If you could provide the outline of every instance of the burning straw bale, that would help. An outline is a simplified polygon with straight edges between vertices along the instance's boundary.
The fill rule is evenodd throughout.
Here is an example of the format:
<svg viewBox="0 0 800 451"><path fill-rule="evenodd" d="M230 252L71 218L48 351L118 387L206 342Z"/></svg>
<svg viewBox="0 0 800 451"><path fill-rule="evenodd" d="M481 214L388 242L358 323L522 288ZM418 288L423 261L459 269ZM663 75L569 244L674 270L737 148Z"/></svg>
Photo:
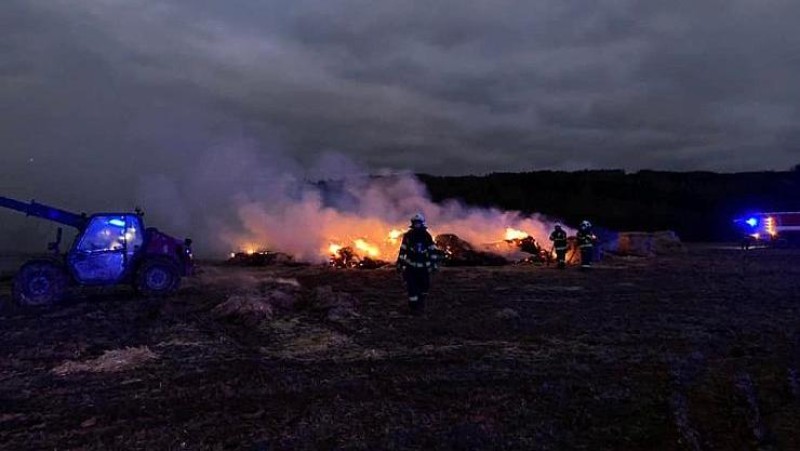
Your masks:
<svg viewBox="0 0 800 451"><path fill-rule="evenodd" d="M126 371L137 367L149 361L157 359L158 355L150 350L146 345L141 347L130 347L123 349L106 351L98 358L81 362L68 361L57 367L51 371L58 376L63 376L76 373L85 372L101 373Z"/></svg>
<svg viewBox="0 0 800 451"><path fill-rule="evenodd" d="M490 252L479 251L474 248L473 245L454 234L443 234L436 236L435 242L442 255L442 263L447 266L502 266L508 264L508 260L501 256Z"/></svg>
<svg viewBox="0 0 800 451"><path fill-rule="evenodd" d="M334 246L332 249L332 253L329 259L329 267L335 268L378 269L390 265L390 262L367 256L361 256L351 247L343 247L339 248Z"/></svg>

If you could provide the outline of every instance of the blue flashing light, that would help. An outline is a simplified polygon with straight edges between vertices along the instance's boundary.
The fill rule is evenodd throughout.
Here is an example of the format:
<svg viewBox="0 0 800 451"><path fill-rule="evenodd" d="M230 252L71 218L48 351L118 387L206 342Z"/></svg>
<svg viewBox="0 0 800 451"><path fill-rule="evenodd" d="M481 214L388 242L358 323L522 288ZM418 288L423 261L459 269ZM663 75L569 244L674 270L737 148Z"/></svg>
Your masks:
<svg viewBox="0 0 800 451"><path fill-rule="evenodd" d="M753 217L746 219L746 224L750 225L749 226L754 228L755 227L758 225L758 219L754 217Z"/></svg>
<svg viewBox="0 0 800 451"><path fill-rule="evenodd" d="M125 227L125 221L120 219L116 219L116 218L108 221L108 224L113 226L120 227Z"/></svg>

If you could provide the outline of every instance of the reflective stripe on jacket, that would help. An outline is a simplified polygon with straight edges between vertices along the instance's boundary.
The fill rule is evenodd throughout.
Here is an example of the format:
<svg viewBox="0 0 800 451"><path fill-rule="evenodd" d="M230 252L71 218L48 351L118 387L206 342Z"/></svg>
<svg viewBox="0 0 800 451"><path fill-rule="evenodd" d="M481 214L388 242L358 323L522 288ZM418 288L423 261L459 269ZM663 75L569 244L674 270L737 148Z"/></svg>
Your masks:
<svg viewBox="0 0 800 451"><path fill-rule="evenodd" d="M553 241L555 250L559 251L563 250L567 250L568 246L567 235L565 231L561 230L554 230L550 236L550 240Z"/></svg>
<svg viewBox="0 0 800 451"><path fill-rule="evenodd" d="M413 228L404 234L396 264L402 269L409 268L422 268L435 269L438 265L438 250L431 236L425 228L414 229Z"/></svg>
<svg viewBox="0 0 800 451"><path fill-rule="evenodd" d="M576 237L580 248L592 248L596 240L595 235L590 231L582 231L582 230L577 233Z"/></svg>

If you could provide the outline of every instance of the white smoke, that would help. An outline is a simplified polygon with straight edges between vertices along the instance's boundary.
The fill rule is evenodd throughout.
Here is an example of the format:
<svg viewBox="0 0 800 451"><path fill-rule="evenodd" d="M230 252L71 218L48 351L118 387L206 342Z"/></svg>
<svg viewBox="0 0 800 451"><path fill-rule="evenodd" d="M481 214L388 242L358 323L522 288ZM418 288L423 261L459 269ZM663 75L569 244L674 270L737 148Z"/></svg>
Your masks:
<svg viewBox="0 0 800 451"><path fill-rule="evenodd" d="M393 259L398 243L388 239L390 230L407 228L408 220L416 211L424 213L432 233L453 233L476 245L502 242L506 228L522 229L541 243L546 243L551 224L539 216L527 217L518 212L470 207L452 200L439 204L432 202L423 184L412 174L385 173L371 177L355 163L340 155L327 153L314 164L305 167L276 153L264 154L239 146L235 148L216 149L188 164L184 173L170 178L161 175L144 178L139 191L139 199L146 212L170 232L193 237L200 255L221 257L232 251L266 249L289 253L299 260L314 262L324 261L331 243L348 246L360 238L380 249L380 258Z"/></svg>

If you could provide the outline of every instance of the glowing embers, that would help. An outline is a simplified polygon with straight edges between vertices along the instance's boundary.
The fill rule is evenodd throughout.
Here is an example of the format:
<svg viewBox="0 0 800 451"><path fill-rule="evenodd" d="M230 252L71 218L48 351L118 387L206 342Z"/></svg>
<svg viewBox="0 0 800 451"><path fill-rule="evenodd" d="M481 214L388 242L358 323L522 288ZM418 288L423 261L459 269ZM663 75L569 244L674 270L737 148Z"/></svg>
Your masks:
<svg viewBox="0 0 800 451"><path fill-rule="evenodd" d="M330 253L329 262L330 266L336 268L350 268L373 269L389 265L389 263L379 259L380 251L378 247L370 244L363 239L357 239L353 241L354 246L344 246L335 243L331 243L328 248Z"/></svg>
<svg viewBox="0 0 800 451"><path fill-rule="evenodd" d="M330 243L327 248L330 266L337 268L377 268L390 264L383 259L388 256L393 258L399 247L404 232L399 229L392 229L381 239L371 243L366 237L352 238L344 240L335 240Z"/></svg>
<svg viewBox="0 0 800 451"><path fill-rule="evenodd" d="M250 249L250 250L238 252L232 252L227 262L228 264L240 266L260 266L283 265L292 265L296 264L293 257L285 253L262 250L256 250Z"/></svg>

